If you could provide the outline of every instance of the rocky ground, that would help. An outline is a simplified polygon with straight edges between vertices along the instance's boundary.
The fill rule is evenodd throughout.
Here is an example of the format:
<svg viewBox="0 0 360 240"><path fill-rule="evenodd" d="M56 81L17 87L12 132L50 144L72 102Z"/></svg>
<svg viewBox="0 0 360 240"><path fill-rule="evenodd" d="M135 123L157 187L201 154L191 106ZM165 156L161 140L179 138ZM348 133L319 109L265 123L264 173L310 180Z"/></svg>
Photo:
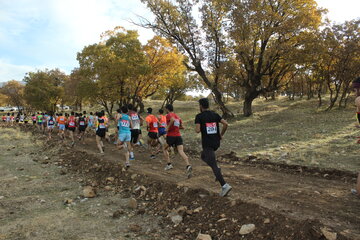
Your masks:
<svg viewBox="0 0 360 240"><path fill-rule="evenodd" d="M235 189L227 199L216 196L219 188L210 171L198 158L199 153L195 150L188 151L194 165L194 177L188 180L184 175L184 164L175 155L175 170L164 173L161 158L152 161L142 149L136 150L136 159L129 170L125 171L120 153L111 144L106 144L106 153L103 157L97 154L93 139L87 139L85 146L77 143L73 149L55 140L48 142L41 136L18 130L1 128L1 141L7 143L1 146L0 169L1 173L0 210L0 239L211 239L220 240L253 239L360 239L359 199L349 194L349 189L355 181L355 174L351 172L307 167L270 162L266 159L255 156L240 158L233 153L225 154L219 158L225 177ZM11 137L20 133L20 138Z"/></svg>

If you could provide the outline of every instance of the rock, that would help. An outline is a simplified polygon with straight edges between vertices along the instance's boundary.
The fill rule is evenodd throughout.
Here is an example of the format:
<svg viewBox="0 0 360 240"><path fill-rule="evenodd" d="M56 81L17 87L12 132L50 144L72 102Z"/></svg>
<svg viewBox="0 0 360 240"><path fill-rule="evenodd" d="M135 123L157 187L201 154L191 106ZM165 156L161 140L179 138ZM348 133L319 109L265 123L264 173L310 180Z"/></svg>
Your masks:
<svg viewBox="0 0 360 240"><path fill-rule="evenodd" d="M254 231L255 229L255 225L253 224L245 224L247 225L242 225L242 226L239 232L241 235L245 235L250 233Z"/></svg>
<svg viewBox="0 0 360 240"><path fill-rule="evenodd" d="M207 234L202 234L200 232L196 239L197 240L212 240L211 236Z"/></svg>
<svg viewBox="0 0 360 240"><path fill-rule="evenodd" d="M138 215L142 215L145 214L146 210L143 208L139 208L141 209L138 209L137 213Z"/></svg>
<svg viewBox="0 0 360 240"><path fill-rule="evenodd" d="M183 206L179 207L176 211L179 215L184 216L187 210L187 207L186 206Z"/></svg>
<svg viewBox="0 0 360 240"><path fill-rule="evenodd" d="M4 196L0 196L0 200L6 198Z"/></svg>
<svg viewBox="0 0 360 240"><path fill-rule="evenodd" d="M114 177L109 177L105 179L107 180L105 181L112 182L115 180Z"/></svg>
<svg viewBox="0 0 360 240"><path fill-rule="evenodd" d="M208 196L204 194L200 194L199 197L202 199L206 198Z"/></svg>
<svg viewBox="0 0 360 240"><path fill-rule="evenodd" d="M138 206L137 200L135 198L131 198L128 203L129 208L134 209L136 209Z"/></svg>
<svg viewBox="0 0 360 240"><path fill-rule="evenodd" d="M179 215L174 215L176 216L171 216L171 221L176 225L180 224L183 220L183 217Z"/></svg>
<svg viewBox="0 0 360 240"><path fill-rule="evenodd" d="M198 213L204 208L201 207L199 207L193 210L195 211L192 212L196 213Z"/></svg>
<svg viewBox="0 0 360 240"><path fill-rule="evenodd" d="M49 160L49 158L50 157L46 156L45 155L44 160Z"/></svg>
<svg viewBox="0 0 360 240"><path fill-rule="evenodd" d="M131 177L132 180L136 179L138 175L136 174L132 174Z"/></svg>
<svg viewBox="0 0 360 240"><path fill-rule="evenodd" d="M264 224L269 224L270 223L270 219L268 218L267 217L264 221Z"/></svg>
<svg viewBox="0 0 360 240"><path fill-rule="evenodd" d="M221 218L225 218L227 216L225 214L221 214L220 217Z"/></svg>
<svg viewBox="0 0 360 240"><path fill-rule="evenodd" d="M129 225L129 230L132 232L140 232L142 229L142 227L136 224L133 224Z"/></svg>
<svg viewBox="0 0 360 240"><path fill-rule="evenodd" d="M111 191L112 189L112 187L108 186L106 186L103 188L107 191Z"/></svg>
<svg viewBox="0 0 360 240"><path fill-rule="evenodd" d="M71 199L65 199L64 202L65 205L70 204L74 203L73 202L73 200Z"/></svg>
<svg viewBox="0 0 360 240"><path fill-rule="evenodd" d="M86 198L92 198L96 197L96 194L94 189L92 189L94 188L90 186L86 186L83 190L83 196Z"/></svg>
<svg viewBox="0 0 360 240"><path fill-rule="evenodd" d="M120 210L116 210L113 214L112 217L115 219L120 218L120 216L124 214L124 211L122 209L118 209Z"/></svg>
<svg viewBox="0 0 360 240"><path fill-rule="evenodd" d="M325 227L320 229L322 230L321 231L324 236L327 240L336 240L337 238L337 233L331 232L331 230Z"/></svg>

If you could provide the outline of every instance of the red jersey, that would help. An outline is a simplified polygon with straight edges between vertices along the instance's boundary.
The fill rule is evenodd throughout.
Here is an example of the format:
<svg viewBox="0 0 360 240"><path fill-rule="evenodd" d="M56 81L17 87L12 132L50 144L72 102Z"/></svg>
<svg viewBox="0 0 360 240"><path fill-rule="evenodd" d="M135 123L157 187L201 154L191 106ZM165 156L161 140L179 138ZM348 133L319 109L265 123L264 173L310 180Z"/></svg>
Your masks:
<svg viewBox="0 0 360 240"><path fill-rule="evenodd" d="M174 119L174 123L169 128L167 134L167 136L181 136L180 129L181 124L182 126L182 121L175 113L171 112L166 115L166 121L168 126L172 118Z"/></svg>
<svg viewBox="0 0 360 240"><path fill-rule="evenodd" d="M152 132L158 133L158 119L153 115L148 115L145 120L148 124L149 128L149 130L147 131Z"/></svg>
<svg viewBox="0 0 360 240"><path fill-rule="evenodd" d="M75 116L70 116L68 120L68 127L71 128L75 128L76 126L76 120Z"/></svg>

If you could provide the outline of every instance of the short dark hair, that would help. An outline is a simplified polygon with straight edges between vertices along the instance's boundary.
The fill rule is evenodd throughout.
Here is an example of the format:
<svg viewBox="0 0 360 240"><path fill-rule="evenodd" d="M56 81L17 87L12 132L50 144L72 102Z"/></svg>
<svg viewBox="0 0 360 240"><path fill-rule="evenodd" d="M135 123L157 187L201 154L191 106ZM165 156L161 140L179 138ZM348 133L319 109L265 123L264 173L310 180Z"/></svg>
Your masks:
<svg viewBox="0 0 360 240"><path fill-rule="evenodd" d="M121 109L122 113L126 113L124 114L128 113L128 107L126 106L122 106Z"/></svg>
<svg viewBox="0 0 360 240"><path fill-rule="evenodd" d="M174 111L173 105L172 104L168 104L164 107L171 112Z"/></svg>
<svg viewBox="0 0 360 240"><path fill-rule="evenodd" d="M150 107L148 108L147 109L147 113L152 114L153 109Z"/></svg>
<svg viewBox="0 0 360 240"><path fill-rule="evenodd" d="M76 114L73 112L71 112L72 117L74 115Z"/></svg>
<svg viewBox="0 0 360 240"><path fill-rule="evenodd" d="M164 110L163 109L159 109L159 113L162 114L164 113Z"/></svg>
<svg viewBox="0 0 360 240"><path fill-rule="evenodd" d="M199 100L199 101L200 107L201 105L204 109L208 109L209 107L209 102L208 98L203 98Z"/></svg>
<svg viewBox="0 0 360 240"><path fill-rule="evenodd" d="M134 107L133 104L128 104L127 106L128 110L133 110Z"/></svg>
<svg viewBox="0 0 360 240"><path fill-rule="evenodd" d="M360 77L357 78L357 79L352 82L352 87L355 88L360 88Z"/></svg>

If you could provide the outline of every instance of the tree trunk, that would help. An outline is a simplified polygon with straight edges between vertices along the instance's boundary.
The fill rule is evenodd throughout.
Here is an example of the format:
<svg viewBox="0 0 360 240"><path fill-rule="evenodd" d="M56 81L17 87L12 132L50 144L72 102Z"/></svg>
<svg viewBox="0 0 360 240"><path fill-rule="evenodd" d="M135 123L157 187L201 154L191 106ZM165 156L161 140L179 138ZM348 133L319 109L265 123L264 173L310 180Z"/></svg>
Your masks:
<svg viewBox="0 0 360 240"><path fill-rule="evenodd" d="M245 95L243 109L243 113L245 117L248 117L252 115L253 114L252 109L252 104L253 100L257 98L260 93L260 92L253 89L252 90L248 90L246 94Z"/></svg>
<svg viewBox="0 0 360 240"><path fill-rule="evenodd" d="M219 106L223 114L222 116L224 119L233 118L234 116L234 115L225 105L225 104L222 99L222 95L220 91L216 88L212 90L212 91L214 98L215 101Z"/></svg>

